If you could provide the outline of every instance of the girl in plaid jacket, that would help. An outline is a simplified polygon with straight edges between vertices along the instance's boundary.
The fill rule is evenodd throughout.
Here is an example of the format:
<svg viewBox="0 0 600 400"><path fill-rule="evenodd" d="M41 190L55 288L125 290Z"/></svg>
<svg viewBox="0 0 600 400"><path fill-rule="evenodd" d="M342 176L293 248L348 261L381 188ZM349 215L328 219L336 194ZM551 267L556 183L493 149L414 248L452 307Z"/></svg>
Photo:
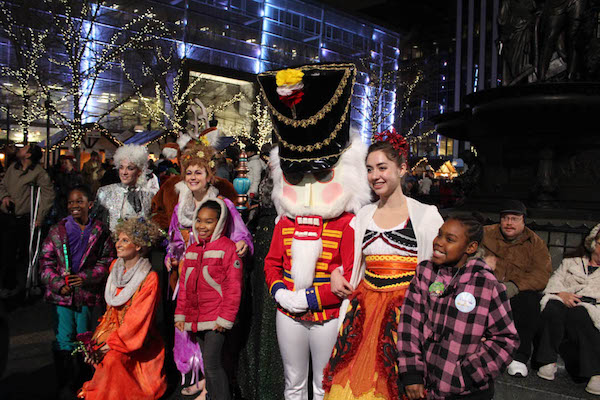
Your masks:
<svg viewBox="0 0 600 400"><path fill-rule="evenodd" d="M402 310L398 327L399 373L408 399L493 399L493 380L506 368L518 343L518 337L512 318L511 308L503 285L497 281L488 265L475 255L483 236L483 227L481 222L473 216L455 216L448 219L443 225L433 243L433 255L431 260L422 262L418 267L407 293Z"/></svg>

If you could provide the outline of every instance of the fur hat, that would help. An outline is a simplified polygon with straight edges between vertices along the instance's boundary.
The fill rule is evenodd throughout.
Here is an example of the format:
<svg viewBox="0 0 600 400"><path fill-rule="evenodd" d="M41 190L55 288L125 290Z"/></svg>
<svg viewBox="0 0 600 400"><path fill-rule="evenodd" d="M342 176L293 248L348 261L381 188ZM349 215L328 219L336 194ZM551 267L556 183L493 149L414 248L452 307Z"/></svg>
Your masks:
<svg viewBox="0 0 600 400"><path fill-rule="evenodd" d="M176 158L179 159L181 152L179 145L176 143L170 142L172 143L166 143L163 147L161 153L166 159L171 160Z"/></svg>
<svg viewBox="0 0 600 400"><path fill-rule="evenodd" d="M118 168L123 160L134 164L140 169L141 173L136 184L139 186L145 183L148 170L148 163L149 155L146 146L129 144L130 145L124 145L118 148L115 153L113 158L116 168Z"/></svg>
<svg viewBox="0 0 600 400"><path fill-rule="evenodd" d="M597 224L590 232L586 238L585 237L584 245L586 249L587 250L591 253L593 253L594 252L597 245L596 242L596 237L597 239L599 232L600 234L600 224Z"/></svg>

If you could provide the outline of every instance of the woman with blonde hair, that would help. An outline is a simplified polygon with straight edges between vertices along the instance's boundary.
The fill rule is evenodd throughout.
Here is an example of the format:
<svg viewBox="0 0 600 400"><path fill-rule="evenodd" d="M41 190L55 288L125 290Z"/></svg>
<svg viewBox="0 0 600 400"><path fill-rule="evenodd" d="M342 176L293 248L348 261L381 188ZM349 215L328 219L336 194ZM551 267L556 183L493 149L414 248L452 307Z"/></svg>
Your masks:
<svg viewBox="0 0 600 400"><path fill-rule="evenodd" d="M145 256L152 245L162 237L160 229L152 222L142 217L122 220L116 225L114 233L116 240L117 259L112 263L104 293L107 309L91 339L94 350L88 357L88 361L96 367L93 378L84 384L78 395L79 398L90 400L112 400L129 399L152 400L158 399L164 394L167 384L163 367L165 354L164 343L154 325L155 312L159 297L159 285L157 273L151 270L151 264Z"/></svg>

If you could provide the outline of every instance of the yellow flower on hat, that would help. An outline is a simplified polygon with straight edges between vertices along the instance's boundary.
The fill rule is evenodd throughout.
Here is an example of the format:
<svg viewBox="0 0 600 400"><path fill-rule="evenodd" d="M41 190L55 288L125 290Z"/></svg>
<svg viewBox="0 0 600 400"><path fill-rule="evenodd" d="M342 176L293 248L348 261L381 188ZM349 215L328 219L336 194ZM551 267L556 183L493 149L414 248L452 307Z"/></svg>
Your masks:
<svg viewBox="0 0 600 400"><path fill-rule="evenodd" d="M301 82L304 75L302 71L295 69L285 69L277 72L276 77L276 82L277 86L290 86L295 85Z"/></svg>

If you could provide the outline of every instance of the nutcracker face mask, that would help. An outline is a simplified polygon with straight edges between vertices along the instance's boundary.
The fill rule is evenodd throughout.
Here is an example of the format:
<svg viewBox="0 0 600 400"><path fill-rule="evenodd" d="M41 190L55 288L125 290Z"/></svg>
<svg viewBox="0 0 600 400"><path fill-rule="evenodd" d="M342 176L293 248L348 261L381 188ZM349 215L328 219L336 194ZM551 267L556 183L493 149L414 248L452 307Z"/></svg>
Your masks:
<svg viewBox="0 0 600 400"><path fill-rule="evenodd" d="M361 142L357 134L344 153L340 156L338 161L332 168L309 173L284 172L280 166L279 150L277 146L271 153L270 162L274 184L272 197L279 213L292 217L301 216L318 216L324 219L330 219L338 216L345 211L356 213L363 205L369 203L370 193L366 176L365 158L366 154L366 145Z"/></svg>

